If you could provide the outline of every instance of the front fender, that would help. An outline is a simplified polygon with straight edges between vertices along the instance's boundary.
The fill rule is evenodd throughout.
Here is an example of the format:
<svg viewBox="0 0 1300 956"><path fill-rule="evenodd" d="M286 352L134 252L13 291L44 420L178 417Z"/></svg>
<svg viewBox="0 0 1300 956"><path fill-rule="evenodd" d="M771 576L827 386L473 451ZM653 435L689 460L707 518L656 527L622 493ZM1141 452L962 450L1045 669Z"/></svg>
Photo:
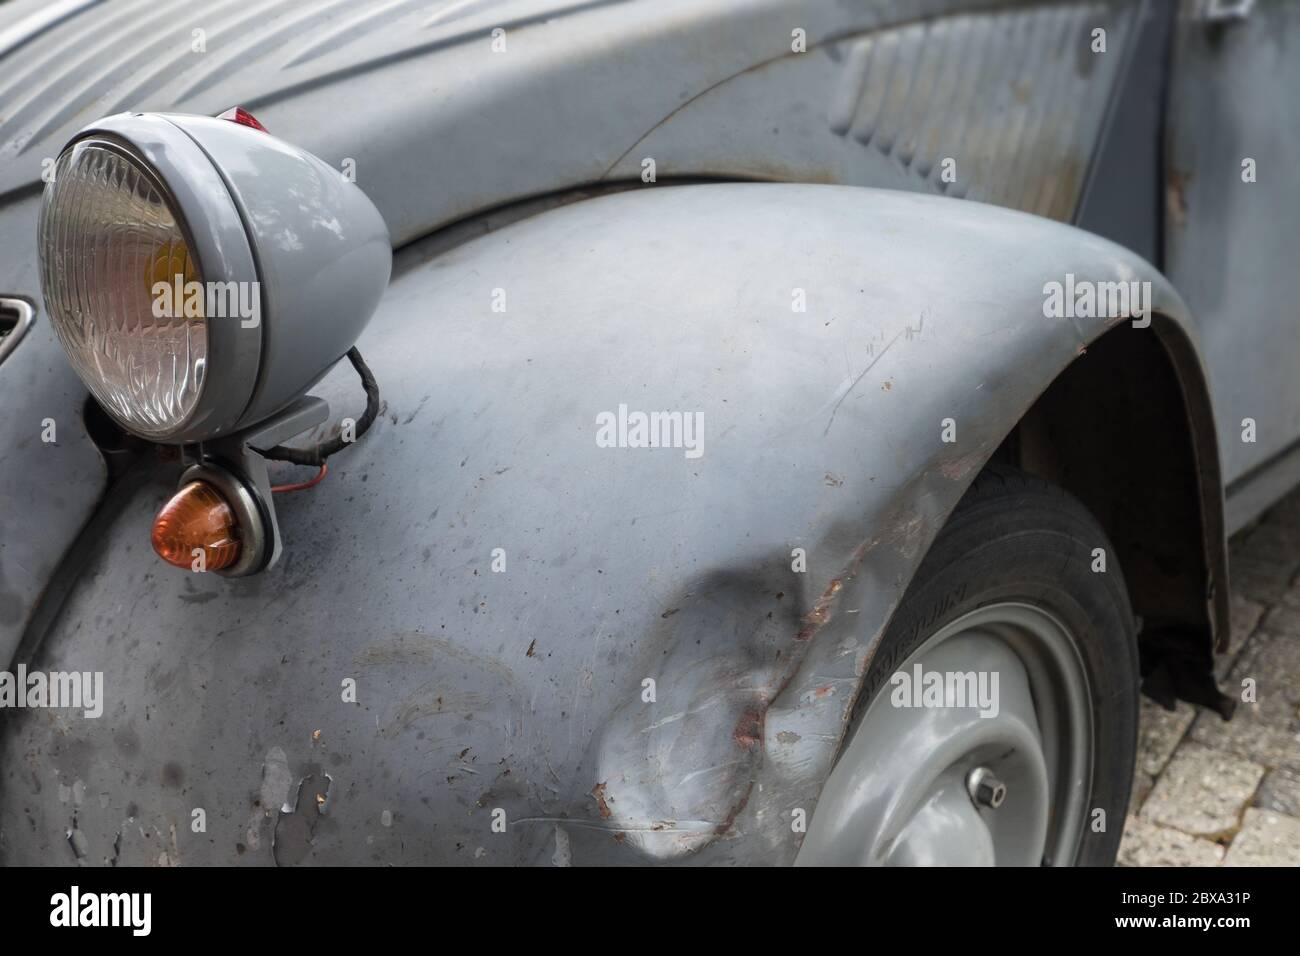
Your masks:
<svg viewBox="0 0 1300 956"><path fill-rule="evenodd" d="M870 655L922 556L970 481L1039 394L1097 335L1118 322L1044 318L1045 281L1151 281L1154 308L1197 338L1179 298L1153 267L1116 245L1062 224L971 202L843 186L713 185L639 190L554 209L444 251L417 243L396 257L394 279L361 344L388 408L370 434L334 459L329 478L311 492L278 496L286 553L280 566L249 580L186 576L157 562L147 544L150 518L176 478L174 465L146 467L32 665L105 671L105 717L55 722L23 711L3 727L0 851L13 863L67 853L69 825L81 831L88 858L206 862L627 862L689 858L712 862L789 862L798 850L797 810L810 817ZM640 411L702 416L702 441L657 448L603 446L598 425ZM319 386L338 416L360 408L355 380L338 370ZM57 795L76 781L97 798L77 807ZM189 832L193 807L205 808L207 833ZM300 794L328 791L326 815ZM356 704L340 699L345 680L356 681Z"/></svg>

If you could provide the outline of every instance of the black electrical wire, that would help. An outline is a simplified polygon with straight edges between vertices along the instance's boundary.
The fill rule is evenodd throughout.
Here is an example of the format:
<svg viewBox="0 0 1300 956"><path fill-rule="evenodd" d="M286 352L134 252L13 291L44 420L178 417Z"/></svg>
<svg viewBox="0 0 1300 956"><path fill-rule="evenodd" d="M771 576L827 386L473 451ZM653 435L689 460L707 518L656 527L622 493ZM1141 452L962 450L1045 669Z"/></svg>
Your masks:
<svg viewBox="0 0 1300 956"><path fill-rule="evenodd" d="M300 449L278 445L262 453L263 457L300 465L317 467L322 466L327 458L349 444L359 441L377 417L379 410L379 388L376 380L355 346L347 352L347 356L359 375L367 398L365 411L357 422L353 442L345 441L342 433L309 449Z"/></svg>

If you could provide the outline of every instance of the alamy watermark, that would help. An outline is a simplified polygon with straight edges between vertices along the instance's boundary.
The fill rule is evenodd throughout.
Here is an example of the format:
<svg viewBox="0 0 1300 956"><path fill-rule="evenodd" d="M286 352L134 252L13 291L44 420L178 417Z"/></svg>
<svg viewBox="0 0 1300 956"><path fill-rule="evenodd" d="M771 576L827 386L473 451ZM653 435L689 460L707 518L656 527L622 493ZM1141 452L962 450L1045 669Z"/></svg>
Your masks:
<svg viewBox="0 0 1300 956"><path fill-rule="evenodd" d="M260 323L260 283L256 281L199 282L194 280L187 281L179 273L169 282L161 280L152 284L151 291L153 296L152 313L155 318L238 318L242 328L256 328Z"/></svg>
<svg viewBox="0 0 1300 956"><path fill-rule="evenodd" d="M1152 293L1150 281L1114 281L1096 282L1088 280L1076 280L1074 273L1067 273L1064 282L1050 281L1043 285L1044 302L1043 313L1046 318L1113 318L1132 317L1134 328L1147 328L1150 324Z"/></svg>
<svg viewBox="0 0 1300 956"><path fill-rule="evenodd" d="M893 688L890 697L891 705L897 708L950 708L977 709L982 718L995 718L999 712L999 673L995 671L926 671L919 662L914 664L911 673L901 670L894 673L889 680Z"/></svg>
<svg viewBox="0 0 1300 956"><path fill-rule="evenodd" d="M110 927L130 928L134 937L149 936L151 931L151 893L143 892L106 893L83 892L74 884L68 893L57 893L51 896L50 925L57 928Z"/></svg>
<svg viewBox="0 0 1300 956"><path fill-rule="evenodd" d="M28 672L25 664L19 664L16 672L0 671L0 708L81 708L86 718L99 718L103 712L103 672L53 671L47 673L38 671Z"/></svg>
<svg viewBox="0 0 1300 956"><path fill-rule="evenodd" d="M695 459L703 456L704 417L702 412L661 411L647 412L629 410L627 404L619 404L617 412L604 411L597 414L595 421L597 427L596 444L602 448L682 448L687 459Z"/></svg>

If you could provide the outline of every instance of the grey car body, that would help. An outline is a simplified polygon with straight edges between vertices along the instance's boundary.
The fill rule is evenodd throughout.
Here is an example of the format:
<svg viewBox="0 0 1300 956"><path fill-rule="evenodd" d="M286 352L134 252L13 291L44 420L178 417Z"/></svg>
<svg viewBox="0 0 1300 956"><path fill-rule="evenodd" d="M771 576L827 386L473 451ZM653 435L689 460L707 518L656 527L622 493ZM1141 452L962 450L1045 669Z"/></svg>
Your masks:
<svg viewBox="0 0 1300 956"><path fill-rule="evenodd" d="M1213 4L901 2L480 2L472 3L300 4L14 3L0 13L0 296L40 304L34 237L43 166L85 122L129 108L212 114L242 104L277 135L354 174L386 219L395 247L392 282L360 343L387 404L373 433L341 455L319 488L277 502L285 554L268 572L238 581L187 575L160 564L146 542L153 515L175 486L181 463L99 424L42 313L1 365L0 660L105 674L105 714L94 721L54 710L5 713L0 744L0 860L16 863L489 863L790 862L800 851L793 813L813 814L875 644L929 544L973 477L993 458L1029 462L1087 502L1121 553L1135 607L1147 626L1142 663L1154 693L1218 705L1209 662L1228 632L1225 539L1293 482L1300 427L1290 280L1297 238L1295 153L1300 124L1278 124L1270 99L1243 92L1295 88L1300 7L1266 2L1235 18ZM1045 318L1043 283L1066 279L1152 283L1151 322ZM702 414L704 453L599 447L595 420L621 406ZM361 408L355 378L338 369L316 388L339 416ZM1243 182L1242 159L1254 159L1261 181Z"/></svg>

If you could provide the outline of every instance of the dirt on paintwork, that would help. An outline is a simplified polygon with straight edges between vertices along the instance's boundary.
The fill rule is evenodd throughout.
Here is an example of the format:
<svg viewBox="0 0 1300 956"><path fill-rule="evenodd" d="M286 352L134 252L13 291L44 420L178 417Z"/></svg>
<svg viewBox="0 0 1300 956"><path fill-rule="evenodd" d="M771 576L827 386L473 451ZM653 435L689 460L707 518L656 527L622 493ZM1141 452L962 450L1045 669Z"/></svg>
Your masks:
<svg viewBox="0 0 1300 956"><path fill-rule="evenodd" d="M397 632L374 642L353 656L354 665L368 669L415 668L430 678L393 703L389 716L382 723L381 732L385 738L395 737L428 720L446 715L467 719L497 714L507 726L518 727L522 721L521 694L515 674L502 661L477 654L448 640L419 632ZM529 649L535 657L535 642Z"/></svg>
<svg viewBox="0 0 1300 956"><path fill-rule="evenodd" d="M943 476L952 481L962 481L970 478L982 468L988 456L981 447L970 454L946 459L938 463L938 469Z"/></svg>

